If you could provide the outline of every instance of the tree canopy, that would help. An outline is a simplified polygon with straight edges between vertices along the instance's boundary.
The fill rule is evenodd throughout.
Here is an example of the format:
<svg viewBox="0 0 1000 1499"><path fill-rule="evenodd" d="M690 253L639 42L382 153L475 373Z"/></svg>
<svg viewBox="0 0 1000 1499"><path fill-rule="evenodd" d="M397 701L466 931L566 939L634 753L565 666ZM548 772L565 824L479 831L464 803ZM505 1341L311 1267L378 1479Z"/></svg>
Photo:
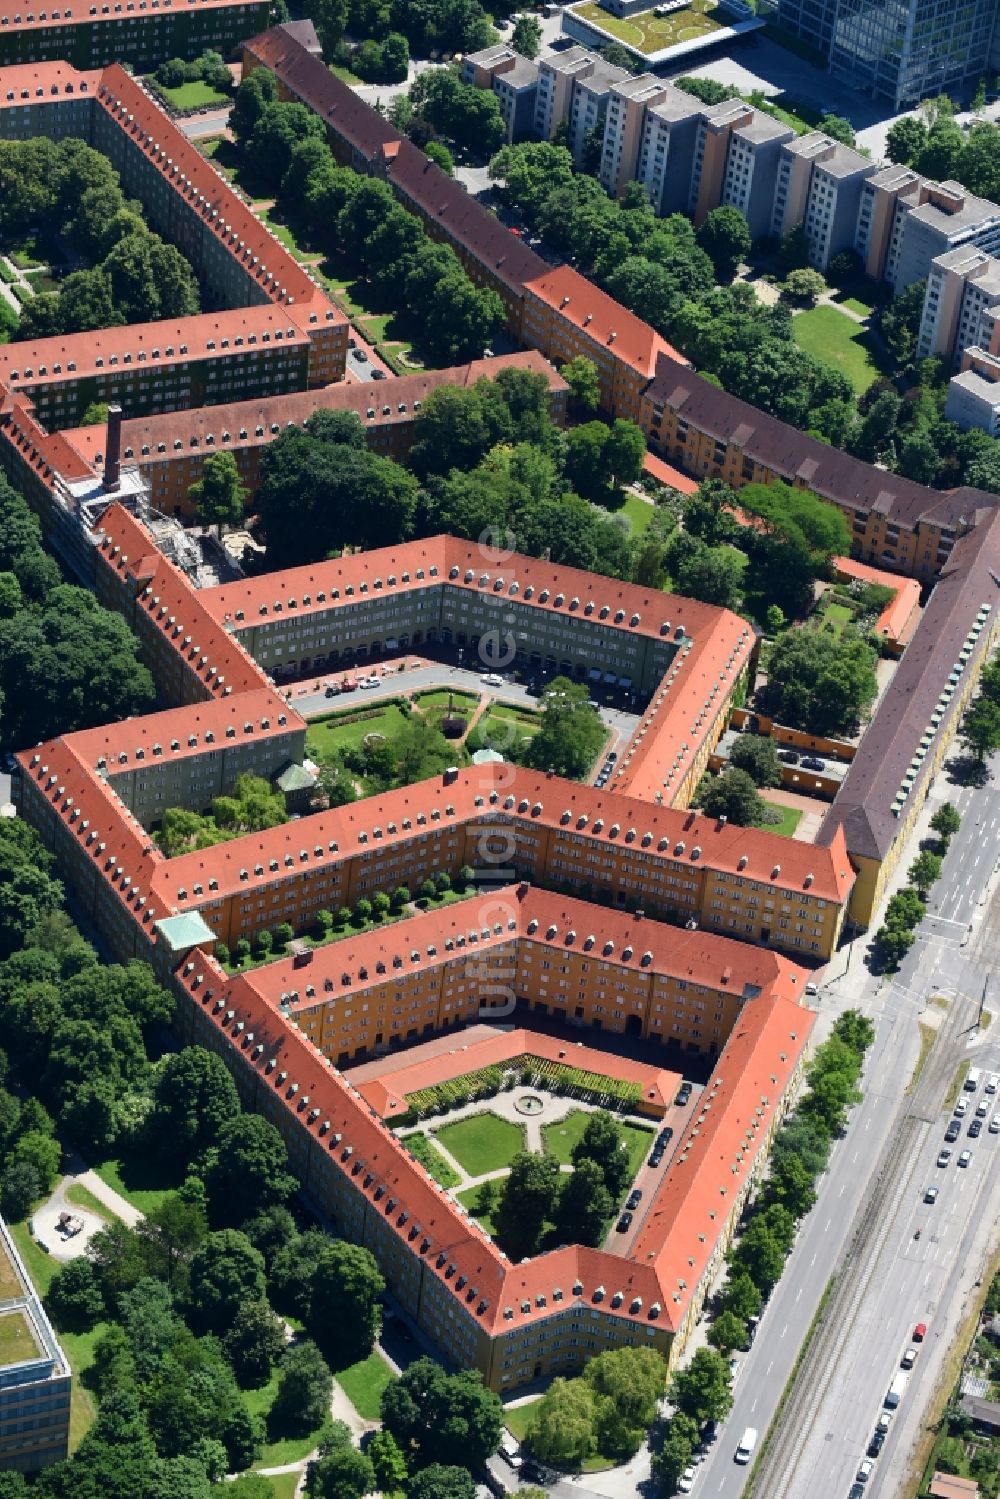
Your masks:
<svg viewBox="0 0 1000 1499"><path fill-rule="evenodd" d="M575 683L564 677L556 677L547 685L542 696L542 722L525 755L526 762L537 769L552 770L571 779L580 779L589 771L605 739L606 731L598 713L589 706L589 693L585 684Z"/></svg>
<svg viewBox="0 0 1000 1499"><path fill-rule="evenodd" d="M381 1412L384 1428L392 1434L407 1459L422 1465L460 1461L464 1467L476 1469L497 1450L500 1442L502 1407L498 1396L484 1387L480 1373L466 1369L450 1375L432 1358L420 1357L408 1366L397 1380L386 1387L381 1398Z"/></svg>
<svg viewBox="0 0 1000 1499"><path fill-rule="evenodd" d="M784 726L830 737L857 729L876 694L875 651L848 628L838 640L816 629L799 629L784 635L776 644L769 661L767 685L758 691L758 707Z"/></svg>

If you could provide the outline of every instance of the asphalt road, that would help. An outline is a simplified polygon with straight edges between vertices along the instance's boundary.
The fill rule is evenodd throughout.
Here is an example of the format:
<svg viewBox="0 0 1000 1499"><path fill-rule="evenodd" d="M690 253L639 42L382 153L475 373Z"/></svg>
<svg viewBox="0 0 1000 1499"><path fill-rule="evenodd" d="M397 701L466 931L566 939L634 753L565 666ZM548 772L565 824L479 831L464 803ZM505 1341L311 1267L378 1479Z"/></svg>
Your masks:
<svg viewBox="0 0 1000 1499"><path fill-rule="evenodd" d="M1000 1139L985 1132L974 1142L963 1136L946 1171L934 1165L946 1124L942 1102L961 1059L974 1055L976 1065L1000 1071L1000 1045L973 1026L984 976L1000 953L1000 894L979 909L995 866L1000 794L992 785L977 791L938 783L939 798L952 800L964 816L918 940L891 984L867 973L855 946L850 966L828 978L819 1007L834 1012L859 1002L877 1026L862 1082L864 1097L833 1153L814 1208L803 1222L785 1273L763 1316L757 1337L737 1376L733 1409L711 1456L701 1465L694 1493L733 1499L744 1492L749 1472L732 1461L738 1439L749 1424L765 1435L832 1272L842 1270L752 1491L768 1499L845 1498L914 1323L927 1320L930 1330L867 1493L874 1497L898 1492L906 1457L918 1433L921 1407L929 1396L981 1263L1000 1203L1000 1178L995 1159ZM920 1044L916 1017L932 994L949 997L939 1036L914 1093L905 1096ZM932 1182L941 1188L937 1205L924 1206L922 1193ZM968 1171L954 1165L966 1143L973 1153Z"/></svg>

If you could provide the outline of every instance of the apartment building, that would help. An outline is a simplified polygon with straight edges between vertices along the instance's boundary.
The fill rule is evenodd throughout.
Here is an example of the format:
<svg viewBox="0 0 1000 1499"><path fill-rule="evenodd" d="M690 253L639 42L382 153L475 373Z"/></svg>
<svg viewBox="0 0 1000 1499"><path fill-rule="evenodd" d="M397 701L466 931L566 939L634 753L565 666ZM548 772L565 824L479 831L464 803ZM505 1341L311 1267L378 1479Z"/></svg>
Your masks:
<svg viewBox="0 0 1000 1499"><path fill-rule="evenodd" d="M1000 351L1000 335L996 326L1000 305L1000 261L972 247L963 247L936 257L930 267L918 340L918 352L921 358L939 356L959 366L967 350L980 349L992 354Z"/></svg>
<svg viewBox="0 0 1000 1499"><path fill-rule="evenodd" d="M569 118L575 81L590 76L600 60L599 55L579 46L574 46L540 59L534 122L534 135L540 139L548 140L553 138L561 123Z"/></svg>
<svg viewBox="0 0 1000 1499"><path fill-rule="evenodd" d="M868 178L862 189L855 246L870 277L888 281L898 293L913 282L928 277L934 260L955 249L974 247L991 254L1000 249L1000 205L970 195L960 184L952 182L934 183L922 178L908 168L888 167Z"/></svg>
<svg viewBox="0 0 1000 1499"><path fill-rule="evenodd" d="M839 508L851 524L854 556L877 567L930 581L939 575L958 537L971 527L978 507L994 508L981 492L966 487L942 493L869 465L780 422L663 357L656 376L643 393L638 419L654 451L699 477L721 477L733 486L776 479L806 486Z"/></svg>
<svg viewBox="0 0 1000 1499"><path fill-rule="evenodd" d="M651 74L642 74L613 85L608 101L601 158L598 173L600 181L612 196L621 197L627 187L636 178L639 156L643 141L644 123L647 111L667 99L667 89L662 81Z"/></svg>
<svg viewBox="0 0 1000 1499"><path fill-rule="evenodd" d="M878 97L888 99L896 111L925 97L945 93L958 93L991 68L991 49L996 45L996 0L957 0L956 4L942 6L934 0L904 0L890 7L875 0L853 0L839 4L834 0L779 0L778 12L780 24L827 56L831 74Z"/></svg>
<svg viewBox="0 0 1000 1499"><path fill-rule="evenodd" d="M666 84L664 99L645 111L635 176L647 192L655 212L663 216L676 212L687 212L689 205L691 179L703 105L693 97Z"/></svg>
<svg viewBox="0 0 1000 1499"><path fill-rule="evenodd" d="M567 143L577 165L583 161L590 141L600 143L613 88L632 77L628 72L607 62L598 55L589 68L582 68L573 75L567 126Z"/></svg>
<svg viewBox="0 0 1000 1499"><path fill-rule="evenodd" d="M0 1470L32 1474L68 1456L72 1375L68 1361L55 1336L36 1291L27 1274L6 1224L0 1219L0 1328L3 1334L0 1361Z"/></svg>
<svg viewBox="0 0 1000 1499"><path fill-rule="evenodd" d="M22 140L45 136L56 140L71 136L86 139L90 129L93 98L100 83L100 72L83 73L63 62L41 62L34 65L8 69L0 81L0 138Z"/></svg>
<svg viewBox="0 0 1000 1499"><path fill-rule="evenodd" d="M230 981L202 950L193 949L173 976L182 995L180 1021L187 1037L216 1051L231 1069L245 1105L272 1121L288 1144L291 1165L314 1201L342 1233L373 1251L401 1304L450 1360L481 1372L488 1387L502 1392L534 1379L579 1371L594 1353L618 1346L649 1346L674 1359L689 1337L747 1197L763 1170L774 1131L795 1097L813 1016L785 997L771 996L745 1005L695 1116L678 1122L677 1171L668 1165L651 1200L637 1250L629 1257L570 1245L512 1266L475 1222L435 1185L401 1142L305 1035L254 986L267 971Z"/></svg>
<svg viewBox="0 0 1000 1499"><path fill-rule="evenodd" d="M464 58L462 66L462 80L467 84L490 89L496 94L508 142L520 141L533 135L539 71L538 64L522 57L507 43L500 44Z"/></svg>
<svg viewBox="0 0 1000 1499"><path fill-rule="evenodd" d="M150 69L167 57L196 57L208 48L228 55L240 40L268 24L270 7L267 0L169 0L105 0L101 3L58 6L52 10L31 12L6 0L0 9L0 67L61 61L79 69L95 69L117 62L138 72Z"/></svg>
<svg viewBox="0 0 1000 1499"><path fill-rule="evenodd" d="M674 358L681 358L653 329L569 266L552 268L523 285L522 339L548 357L560 364L581 355L591 359L597 368L602 408L620 417L636 420L642 392L654 373L660 355L669 351Z"/></svg>
<svg viewBox="0 0 1000 1499"><path fill-rule="evenodd" d="M145 481L152 503L159 512L191 519L190 487L200 479L206 457L221 449L232 451L251 500L260 482L262 462L268 447L288 425L302 426L320 409L354 413L363 424L371 451L403 461L411 448L422 407L432 391L446 384L466 388L482 380L493 380L504 369L516 369L544 377L549 385L551 414L557 423L564 422L568 387L552 366L533 349L449 368L406 375L391 382L349 382L253 401L245 400L169 413L156 412L124 421L121 433L121 457L126 464L136 464ZM103 476L107 451L107 428L99 425L67 430L63 435L88 470Z"/></svg>
<svg viewBox="0 0 1000 1499"><path fill-rule="evenodd" d="M978 348L969 348L963 355L963 370L949 381L944 416L964 429L978 427L994 437L1000 436L1000 357Z"/></svg>
<svg viewBox="0 0 1000 1499"><path fill-rule="evenodd" d="M831 257L855 245L863 182L877 170L874 164L858 153L821 132L814 131L786 142L781 148L774 193L771 234L781 239L801 223L808 239L810 264L825 272Z"/></svg>

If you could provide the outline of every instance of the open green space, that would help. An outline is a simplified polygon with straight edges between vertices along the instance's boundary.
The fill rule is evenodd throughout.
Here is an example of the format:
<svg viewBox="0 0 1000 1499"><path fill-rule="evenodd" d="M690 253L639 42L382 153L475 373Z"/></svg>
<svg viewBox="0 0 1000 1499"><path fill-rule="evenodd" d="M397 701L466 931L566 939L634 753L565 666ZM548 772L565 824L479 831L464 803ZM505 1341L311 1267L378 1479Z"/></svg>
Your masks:
<svg viewBox="0 0 1000 1499"><path fill-rule="evenodd" d="M335 1373L335 1378L360 1416L365 1420L376 1421L380 1416L380 1403L382 1392L396 1377L385 1359L376 1351L363 1360Z"/></svg>
<svg viewBox="0 0 1000 1499"><path fill-rule="evenodd" d="M792 837L803 815L802 810L786 804L772 802L768 799L768 806L773 810L782 813L780 823L767 824L767 831L782 836Z"/></svg>
<svg viewBox="0 0 1000 1499"><path fill-rule="evenodd" d="M13 1265L4 1251L0 1248L0 1301L12 1299L21 1294L21 1287Z"/></svg>
<svg viewBox="0 0 1000 1499"><path fill-rule="evenodd" d="M839 305L864 317L869 317L874 309L871 305L862 301L859 297L852 295L848 295L837 299Z"/></svg>
<svg viewBox="0 0 1000 1499"><path fill-rule="evenodd" d="M863 393L880 372L871 352L867 331L833 305L822 305L795 315L792 320L793 335L798 346L819 360L839 370L849 378L858 394Z"/></svg>
<svg viewBox="0 0 1000 1499"><path fill-rule="evenodd" d="M452 692L445 689L429 691L415 695L413 699L414 706L424 712L439 708L447 708L450 702L457 711L464 714L471 713L475 708L480 700L477 695L458 691Z"/></svg>
<svg viewBox="0 0 1000 1499"><path fill-rule="evenodd" d="M581 1139L591 1116L587 1110L574 1109L562 1121L544 1126L542 1130L543 1145L546 1153L551 1155L562 1164L570 1164L573 1148ZM618 1121L618 1125L628 1145L630 1176L634 1177L645 1155L650 1150L652 1131L643 1127Z"/></svg>
<svg viewBox="0 0 1000 1499"><path fill-rule="evenodd" d="M665 16L656 16L653 8L625 19L613 16L600 5L589 1L573 8L573 13L583 21L595 24L628 46L646 55L719 31L726 22L716 18L720 8L713 0L691 0L689 6Z"/></svg>
<svg viewBox="0 0 1000 1499"><path fill-rule="evenodd" d="M262 221L266 224L282 244L300 261L310 259L317 252L310 252L301 246L293 229L278 215L278 211L274 209L257 208L257 212Z"/></svg>
<svg viewBox="0 0 1000 1499"><path fill-rule="evenodd" d="M419 1131L405 1137L401 1143L441 1186L447 1189L457 1185L460 1180L459 1176L437 1148L423 1132Z"/></svg>
<svg viewBox="0 0 1000 1499"><path fill-rule="evenodd" d="M351 70L347 67L341 64L329 64L329 69L334 76L351 86L363 84L363 80Z"/></svg>
<svg viewBox="0 0 1000 1499"><path fill-rule="evenodd" d="M267 1475L267 1480L274 1494L276 1499L295 1499L301 1474L297 1469L284 1473Z"/></svg>
<svg viewBox="0 0 1000 1499"><path fill-rule="evenodd" d="M477 1210L480 1188L476 1186L462 1191L455 1194L456 1199L465 1207L468 1212L481 1226L485 1232L492 1237L495 1235L495 1225L491 1214L480 1214ZM500 1180L501 1187L506 1177Z"/></svg>
<svg viewBox="0 0 1000 1499"><path fill-rule="evenodd" d="M522 1442L542 1397L540 1396L516 1406L509 1406L504 1409L503 1418L504 1424L512 1434L518 1442Z"/></svg>
<svg viewBox="0 0 1000 1499"><path fill-rule="evenodd" d="M255 1466L262 1468L276 1467L304 1460L316 1445L318 1429L303 1436L286 1437L276 1434L269 1429L263 1448ZM276 1370L267 1385L259 1389L252 1389L244 1392L247 1406L252 1416L260 1417L267 1427L269 1414L278 1391L279 1377Z"/></svg>
<svg viewBox="0 0 1000 1499"><path fill-rule="evenodd" d="M846 604L837 601L829 590L824 596L812 617L813 628L822 630L838 639L846 627L854 620L854 611Z"/></svg>
<svg viewBox="0 0 1000 1499"><path fill-rule="evenodd" d="M537 734L541 726L541 715L504 704L493 704L478 722L469 739L470 750L488 745L509 759L517 759L529 740Z"/></svg>
<svg viewBox="0 0 1000 1499"><path fill-rule="evenodd" d="M215 105L222 106L229 102L229 96L217 90L200 79L172 88L161 88L162 95L168 101L172 108L180 112L188 112Z"/></svg>
<svg viewBox="0 0 1000 1499"><path fill-rule="evenodd" d="M0 1369L38 1357L40 1351L25 1315L20 1311L10 1311L0 1315Z"/></svg>
<svg viewBox="0 0 1000 1499"><path fill-rule="evenodd" d="M508 1167L516 1154L525 1149L525 1133L523 1127L487 1111L444 1126L435 1132L439 1140L470 1176L476 1177Z"/></svg>
<svg viewBox="0 0 1000 1499"><path fill-rule="evenodd" d="M99 1199L85 1186L77 1182L68 1187L65 1194L67 1201L92 1213L106 1221L110 1219L117 1219L119 1215L115 1213Z"/></svg>
<svg viewBox="0 0 1000 1499"><path fill-rule="evenodd" d="M128 1158L108 1159L92 1167L105 1183L122 1196L141 1213L145 1214L160 1205L167 1194L177 1188L180 1183L166 1167L151 1158ZM107 1217L107 1209L101 1208L102 1213Z"/></svg>
<svg viewBox="0 0 1000 1499"><path fill-rule="evenodd" d="M375 733L390 737L398 733L405 723L405 718L397 704L390 703L376 710L369 716L359 717L365 711L360 706L349 713L336 714L310 721L305 741L307 753L317 764L328 763L339 751L360 746L368 734Z"/></svg>
<svg viewBox="0 0 1000 1499"><path fill-rule="evenodd" d="M655 512L655 506L633 494L629 494L620 508L613 513L623 515L628 519L632 534L640 537L648 527Z"/></svg>

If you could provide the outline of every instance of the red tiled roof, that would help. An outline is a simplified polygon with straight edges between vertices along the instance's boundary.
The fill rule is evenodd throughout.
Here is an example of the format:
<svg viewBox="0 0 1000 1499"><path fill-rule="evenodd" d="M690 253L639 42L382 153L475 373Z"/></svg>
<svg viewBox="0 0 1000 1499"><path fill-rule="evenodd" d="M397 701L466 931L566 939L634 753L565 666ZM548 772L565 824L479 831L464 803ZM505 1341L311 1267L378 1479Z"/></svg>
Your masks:
<svg viewBox="0 0 1000 1499"><path fill-rule="evenodd" d="M901 641L916 622L915 614L920 602L920 584L916 579L906 578L871 567L846 557L833 557L832 562L837 578L859 581L893 589L893 596L882 611L875 625L876 633L891 641Z"/></svg>
<svg viewBox="0 0 1000 1499"><path fill-rule="evenodd" d="M42 102L63 102L67 98L96 93L101 77L100 70L82 72L62 61L5 66L0 73L0 109L10 109ZM21 22L14 29L30 29L31 25L52 26L52 12L47 20L25 21L26 11L19 5L0 1L0 25L13 23L16 12ZM78 13L80 19L92 20L91 16Z"/></svg>
<svg viewBox="0 0 1000 1499"><path fill-rule="evenodd" d="M623 361L648 379L654 376L659 358L666 357L685 366L684 358L648 324L620 304L573 268L562 265L544 271L525 284L525 292L558 313L561 319L579 329L596 344L611 350L617 360Z"/></svg>
<svg viewBox="0 0 1000 1499"><path fill-rule="evenodd" d="M0 7L0 23L11 32L51 29L54 23L60 27L66 26L93 25L104 23L122 25L126 19L123 7L98 5L95 12L91 13L90 5L78 3L53 10L30 13L21 5L6 0ZM198 0L199 7L223 9L246 5L246 0ZM187 13L176 0L161 0L161 13L167 16L174 14L181 16ZM135 20L145 19L136 12ZM155 19L155 13L150 13L149 19Z"/></svg>
<svg viewBox="0 0 1000 1499"><path fill-rule="evenodd" d="M307 830L293 823L174 858L160 873L158 883L167 904L180 910L198 907L199 901L176 893L212 879L218 881L219 899L238 891L250 891L274 878L267 870L273 858L283 867L287 853L299 869L321 869L335 864L364 845L388 849L413 839L417 826L446 828L497 817L512 818L514 828L538 824L591 842L632 844L648 857L703 865L798 892L808 888L813 896L843 903L855 877L842 838L822 849L760 829L745 828L614 793L545 776L519 767L503 766L462 769L448 785L440 776L311 817ZM303 864L298 857L304 845L314 850ZM264 872L258 877L252 872L259 864Z"/></svg>
<svg viewBox="0 0 1000 1499"><path fill-rule="evenodd" d="M670 486L682 494L688 495L696 493L698 488L697 481L684 474L679 470L647 451L643 461L643 471L662 484Z"/></svg>
<svg viewBox="0 0 1000 1499"><path fill-rule="evenodd" d="M442 384L468 387L480 379L493 379L502 369L515 368L546 376L553 394L567 390L565 382L537 351L531 350L439 370L409 374L387 382L340 381L327 387L169 413L158 413L127 419L122 425L122 448L131 448L140 465L175 458L184 462L190 455L191 438L196 437L200 446L211 435L216 446L237 449L270 444L278 434L271 426L301 425L318 410L355 411L370 430L413 423L415 408ZM103 466L106 429L104 425L76 428L61 434L74 450L97 468ZM174 443L181 440L184 448L175 452ZM167 451L158 452L161 442Z"/></svg>
<svg viewBox="0 0 1000 1499"><path fill-rule="evenodd" d="M25 397L13 394L0 382L0 437L14 449L21 461L36 473L50 489L61 479L69 483L92 479L92 473L88 464L61 432L48 433L36 419L33 406Z"/></svg>
<svg viewBox="0 0 1000 1499"><path fill-rule="evenodd" d="M108 777L134 770L137 762L169 762L204 753L206 744L216 744L222 753L235 741L242 744L251 739L274 738L305 730L305 722L276 690L262 687L224 698L210 698L202 702L76 732L69 738L75 753L87 766L96 770L99 761L104 760Z"/></svg>

